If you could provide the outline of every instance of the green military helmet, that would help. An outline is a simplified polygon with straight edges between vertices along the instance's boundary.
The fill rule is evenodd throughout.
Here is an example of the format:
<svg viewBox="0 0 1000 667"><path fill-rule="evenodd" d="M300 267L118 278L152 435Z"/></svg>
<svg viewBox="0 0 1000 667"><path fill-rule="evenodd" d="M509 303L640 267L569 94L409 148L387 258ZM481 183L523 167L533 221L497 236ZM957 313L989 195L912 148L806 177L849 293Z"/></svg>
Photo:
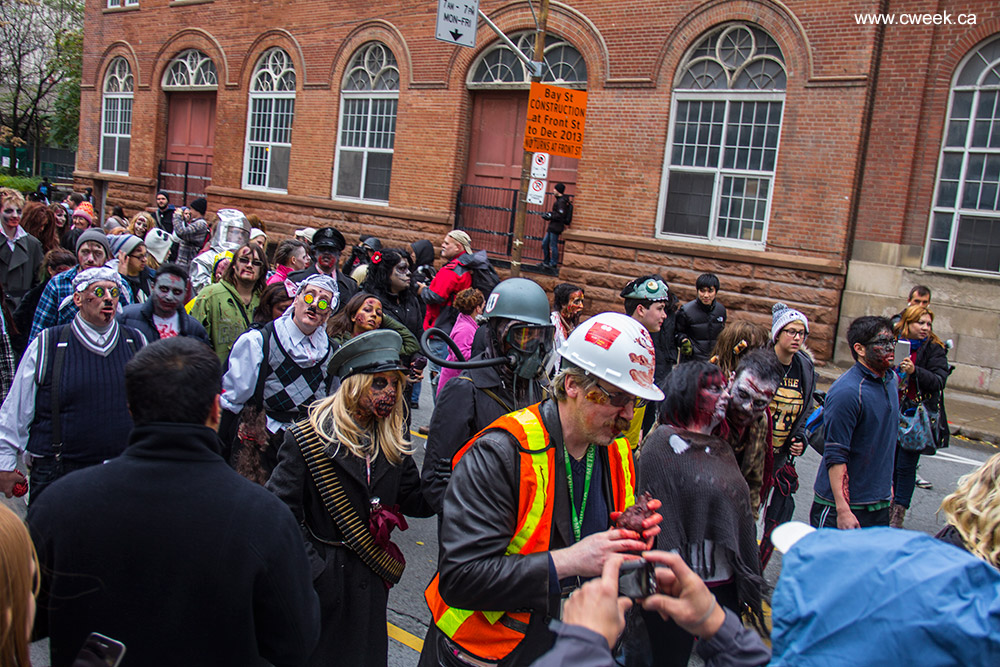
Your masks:
<svg viewBox="0 0 1000 667"><path fill-rule="evenodd" d="M483 315L487 318L504 318L520 322L542 326L551 326L549 302L544 289L534 281L520 277L505 279L497 285L489 295L484 306Z"/></svg>

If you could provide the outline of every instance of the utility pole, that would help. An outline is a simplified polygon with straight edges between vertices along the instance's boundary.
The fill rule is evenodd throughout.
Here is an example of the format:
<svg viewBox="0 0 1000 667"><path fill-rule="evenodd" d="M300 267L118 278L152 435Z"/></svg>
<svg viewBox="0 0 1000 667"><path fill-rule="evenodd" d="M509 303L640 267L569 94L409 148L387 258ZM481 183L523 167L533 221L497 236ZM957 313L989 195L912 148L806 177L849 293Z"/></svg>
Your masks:
<svg viewBox="0 0 1000 667"><path fill-rule="evenodd" d="M527 207L527 200L533 153L524 150L523 157L520 190L517 202L514 225L510 272L511 277L520 277L525 232ZM538 20L538 28L536 32L533 61L543 65L533 70L531 80L540 84L544 70L544 53L549 5L549 0L542 0Z"/></svg>

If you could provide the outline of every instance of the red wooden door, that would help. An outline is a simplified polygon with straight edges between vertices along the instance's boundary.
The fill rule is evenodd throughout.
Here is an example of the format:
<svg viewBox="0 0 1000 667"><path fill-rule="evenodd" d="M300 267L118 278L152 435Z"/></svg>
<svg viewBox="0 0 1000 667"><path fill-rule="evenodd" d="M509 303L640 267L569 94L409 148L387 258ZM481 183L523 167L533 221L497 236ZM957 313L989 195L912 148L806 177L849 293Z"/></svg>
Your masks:
<svg viewBox="0 0 1000 667"><path fill-rule="evenodd" d="M169 92L168 133L166 160L212 164L213 158L216 106L216 92Z"/></svg>

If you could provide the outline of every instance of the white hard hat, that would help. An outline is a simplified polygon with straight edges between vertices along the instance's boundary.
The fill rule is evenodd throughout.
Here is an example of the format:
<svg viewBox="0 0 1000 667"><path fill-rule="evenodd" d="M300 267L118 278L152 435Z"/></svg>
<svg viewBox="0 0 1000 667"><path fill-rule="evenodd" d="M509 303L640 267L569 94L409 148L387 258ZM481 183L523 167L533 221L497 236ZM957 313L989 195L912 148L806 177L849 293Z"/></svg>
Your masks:
<svg viewBox="0 0 1000 667"><path fill-rule="evenodd" d="M655 354L652 339L646 328L633 318L621 313L605 312L593 316L576 327L558 350L559 355L574 365L628 393L645 400L658 401L664 398L662 391L654 384Z"/></svg>

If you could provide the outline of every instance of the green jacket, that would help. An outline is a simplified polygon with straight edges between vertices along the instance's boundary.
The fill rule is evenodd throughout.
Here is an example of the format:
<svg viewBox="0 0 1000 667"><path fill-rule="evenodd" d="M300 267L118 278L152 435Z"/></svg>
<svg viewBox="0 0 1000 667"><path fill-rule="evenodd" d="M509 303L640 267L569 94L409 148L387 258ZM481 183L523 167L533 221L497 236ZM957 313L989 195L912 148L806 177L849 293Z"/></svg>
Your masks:
<svg viewBox="0 0 1000 667"><path fill-rule="evenodd" d="M207 286L200 292L193 302L190 312L191 316L203 324L208 334L212 346L222 362L225 363L231 349L237 338L251 326L253 313L259 302L259 292L254 294L248 307L244 307L241 298L233 285L224 280Z"/></svg>

